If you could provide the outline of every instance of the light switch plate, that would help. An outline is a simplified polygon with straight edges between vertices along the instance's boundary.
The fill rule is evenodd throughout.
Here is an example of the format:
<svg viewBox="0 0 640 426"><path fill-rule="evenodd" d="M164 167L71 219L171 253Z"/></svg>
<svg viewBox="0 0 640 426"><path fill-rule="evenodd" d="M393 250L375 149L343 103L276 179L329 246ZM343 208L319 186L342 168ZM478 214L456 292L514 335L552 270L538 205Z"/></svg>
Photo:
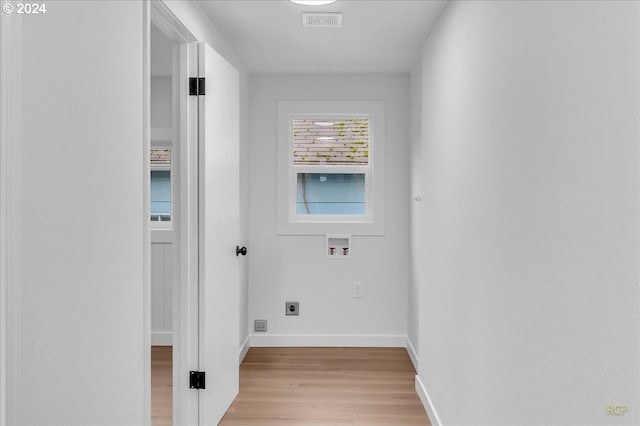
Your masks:
<svg viewBox="0 0 640 426"><path fill-rule="evenodd" d="M353 281L353 293L352 297L360 299L363 298L362 286L362 282L360 281Z"/></svg>

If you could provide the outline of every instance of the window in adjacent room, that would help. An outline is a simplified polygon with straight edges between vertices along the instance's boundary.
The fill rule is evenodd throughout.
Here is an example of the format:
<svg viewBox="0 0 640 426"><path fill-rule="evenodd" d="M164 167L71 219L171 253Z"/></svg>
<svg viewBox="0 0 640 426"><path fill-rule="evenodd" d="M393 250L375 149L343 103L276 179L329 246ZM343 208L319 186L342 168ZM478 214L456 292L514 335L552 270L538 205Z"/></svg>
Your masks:
<svg viewBox="0 0 640 426"><path fill-rule="evenodd" d="M171 180L171 156L172 152L170 147L152 147L150 151L150 168L151 172L150 181L151 188L150 195L150 218L154 227L169 227L171 222L172 213Z"/></svg>

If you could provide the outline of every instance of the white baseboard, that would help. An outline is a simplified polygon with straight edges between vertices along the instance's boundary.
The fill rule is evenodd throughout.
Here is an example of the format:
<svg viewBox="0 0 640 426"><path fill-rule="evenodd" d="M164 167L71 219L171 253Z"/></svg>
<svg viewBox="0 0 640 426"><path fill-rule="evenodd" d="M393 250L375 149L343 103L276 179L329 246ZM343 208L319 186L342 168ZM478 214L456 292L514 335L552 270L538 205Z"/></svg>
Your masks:
<svg viewBox="0 0 640 426"><path fill-rule="evenodd" d="M417 374L415 377L415 388L418 395L425 409L430 421L432 426L443 426L438 416L436 411L423 383Z"/></svg>
<svg viewBox="0 0 640 426"><path fill-rule="evenodd" d="M172 346L173 342L172 333L171 331L163 331L153 332L152 330L151 337L151 346Z"/></svg>
<svg viewBox="0 0 640 426"><path fill-rule="evenodd" d="M418 355L414 347L411 342L411 341L407 336L406 341L406 346L405 344L406 349L414 367L415 371L418 372L418 368L419 360Z"/></svg>
<svg viewBox="0 0 640 426"><path fill-rule="evenodd" d="M241 346L239 350L239 364L241 364L250 348L250 335L248 335Z"/></svg>
<svg viewBox="0 0 640 426"><path fill-rule="evenodd" d="M284 335L262 334L253 334L250 339L251 346L254 347L405 347L406 343L406 336L402 335Z"/></svg>

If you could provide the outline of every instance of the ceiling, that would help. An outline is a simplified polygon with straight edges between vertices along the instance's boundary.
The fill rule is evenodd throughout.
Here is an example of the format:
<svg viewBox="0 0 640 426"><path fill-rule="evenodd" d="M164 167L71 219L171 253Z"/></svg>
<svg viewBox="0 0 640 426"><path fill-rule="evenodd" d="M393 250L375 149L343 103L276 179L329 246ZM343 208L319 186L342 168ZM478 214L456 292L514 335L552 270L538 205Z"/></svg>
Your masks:
<svg viewBox="0 0 640 426"><path fill-rule="evenodd" d="M300 6L285 0L205 0L199 2L202 8L237 55L249 72L274 73L409 72L416 64L424 41L447 4L445 0L340 0L329 6ZM303 28L301 16L302 12L343 12L343 28Z"/></svg>

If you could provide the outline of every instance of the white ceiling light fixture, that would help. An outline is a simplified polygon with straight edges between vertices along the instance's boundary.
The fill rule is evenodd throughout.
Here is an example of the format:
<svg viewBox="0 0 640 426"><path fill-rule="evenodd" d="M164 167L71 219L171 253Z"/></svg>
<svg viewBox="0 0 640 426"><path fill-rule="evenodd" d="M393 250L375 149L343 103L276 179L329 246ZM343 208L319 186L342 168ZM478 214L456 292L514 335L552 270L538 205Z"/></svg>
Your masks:
<svg viewBox="0 0 640 426"><path fill-rule="evenodd" d="M292 2L296 4L307 6L321 6L331 4L336 2L336 0L289 0Z"/></svg>

